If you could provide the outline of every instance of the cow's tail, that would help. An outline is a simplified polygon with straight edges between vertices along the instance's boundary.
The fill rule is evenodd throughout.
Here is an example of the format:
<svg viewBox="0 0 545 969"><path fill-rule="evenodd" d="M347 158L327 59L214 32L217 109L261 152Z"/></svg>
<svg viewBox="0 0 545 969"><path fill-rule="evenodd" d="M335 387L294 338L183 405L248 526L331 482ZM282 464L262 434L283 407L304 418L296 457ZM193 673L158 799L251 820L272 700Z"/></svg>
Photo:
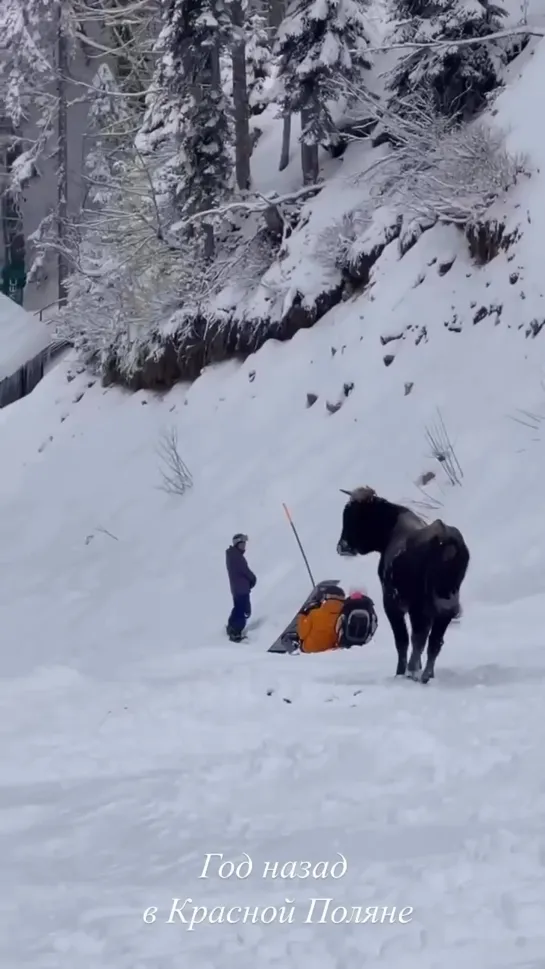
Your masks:
<svg viewBox="0 0 545 969"><path fill-rule="evenodd" d="M461 612L460 599L460 589L468 568L470 555L463 537L458 529L440 522L432 524L431 528L435 527L435 533L430 537L429 582L429 590L432 599L433 611L440 615L450 614L454 617L458 617Z"/></svg>

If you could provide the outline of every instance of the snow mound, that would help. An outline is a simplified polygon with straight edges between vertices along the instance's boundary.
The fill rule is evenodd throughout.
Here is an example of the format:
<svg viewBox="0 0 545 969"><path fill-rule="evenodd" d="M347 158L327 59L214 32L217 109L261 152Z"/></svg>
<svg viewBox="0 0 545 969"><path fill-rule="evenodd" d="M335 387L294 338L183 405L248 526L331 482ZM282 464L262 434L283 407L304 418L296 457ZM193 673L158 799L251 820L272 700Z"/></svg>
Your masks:
<svg viewBox="0 0 545 969"><path fill-rule="evenodd" d="M35 357L49 345L50 340L46 327L34 316L26 311L12 300L0 293L0 381L12 375L21 367Z"/></svg>

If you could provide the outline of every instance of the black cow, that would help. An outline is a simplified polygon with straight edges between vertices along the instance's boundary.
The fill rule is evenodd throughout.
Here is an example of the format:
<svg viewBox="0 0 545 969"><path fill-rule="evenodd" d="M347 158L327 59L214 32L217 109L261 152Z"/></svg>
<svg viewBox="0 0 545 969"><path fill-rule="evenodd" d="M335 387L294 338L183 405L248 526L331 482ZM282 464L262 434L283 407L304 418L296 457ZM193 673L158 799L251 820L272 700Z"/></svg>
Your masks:
<svg viewBox="0 0 545 969"><path fill-rule="evenodd" d="M342 531L337 547L338 554L344 556L365 555L372 552L380 553L378 573L382 585L384 608L393 632L398 656L397 675L409 675L426 683L434 676L435 662L443 644L443 638L449 625L461 612L459 594L470 560L469 551L459 530L438 519L429 525L411 510L378 497L372 488L362 487L351 492L340 489L351 497L344 509ZM405 617L406 612L410 617L412 653L407 665L409 638ZM427 643L427 665L422 673L422 656Z"/></svg>

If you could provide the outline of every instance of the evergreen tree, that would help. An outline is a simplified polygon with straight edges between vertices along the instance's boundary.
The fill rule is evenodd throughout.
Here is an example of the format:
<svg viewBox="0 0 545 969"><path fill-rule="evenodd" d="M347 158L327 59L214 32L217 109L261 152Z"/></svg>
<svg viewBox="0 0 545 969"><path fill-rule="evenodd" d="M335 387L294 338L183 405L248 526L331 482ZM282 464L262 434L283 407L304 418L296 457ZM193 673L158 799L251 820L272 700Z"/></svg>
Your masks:
<svg viewBox="0 0 545 969"><path fill-rule="evenodd" d="M306 183L316 181L318 176L318 145L334 143L335 127L331 112L333 102L338 101L340 96L339 83L344 81L349 87L360 83L363 72L371 66L367 50L369 44L366 15L368 7L366 0L291 0L286 17L279 30L276 45L276 54L279 60L280 94L278 98L283 114L301 112L303 177Z"/></svg>
<svg viewBox="0 0 545 969"><path fill-rule="evenodd" d="M504 39L480 44L412 49L403 55L388 80L387 87L396 99L406 99L413 91L430 98L436 109L443 114L466 120L484 106L487 95L501 83L500 74L508 59L508 44ZM456 40L482 37L501 29L506 11L497 5L478 0L395 0L395 16L401 22L394 39L399 42L427 43L439 40Z"/></svg>
<svg viewBox="0 0 545 969"><path fill-rule="evenodd" d="M247 80L249 101L251 114L256 115L262 113L267 103L267 99L265 91L266 82L271 78L273 65L272 48L270 33L265 15L258 11L250 12L247 1L245 5L246 10L245 25Z"/></svg>
<svg viewBox="0 0 545 969"><path fill-rule="evenodd" d="M108 64L102 63L98 68L91 85L90 102L88 118L88 139L89 145L84 164L84 173L88 182L86 200L91 208L99 208L118 197L119 171L122 167L129 137L127 133L134 129L133 107L136 99L125 100L121 95L120 85Z"/></svg>
<svg viewBox="0 0 545 969"><path fill-rule="evenodd" d="M15 193L39 173L39 159L45 154L56 156L57 197L51 212L33 234L36 256L28 278L39 274L45 258L44 245L51 243L56 251L59 300L63 301L66 295L65 284L67 273L65 246L68 198L68 144L67 121L68 110L67 85L75 19L70 0L6 0L0 6L0 33L4 53L0 61L0 110L12 123L14 135L12 143L15 156L9 175L9 191ZM28 123L34 124L38 136L29 144Z"/></svg>
<svg viewBox="0 0 545 969"><path fill-rule="evenodd" d="M0 5L0 33L2 49L0 60L0 112L12 125L14 138L23 150L19 154L17 162L12 171L12 179L16 186L18 179L23 182L36 173L36 162L49 139L54 136L58 104L55 95L55 57L56 33L50 4L45 0L4 0ZM32 144L22 142L22 128L29 119L36 123L39 135Z"/></svg>
<svg viewBox="0 0 545 969"><path fill-rule="evenodd" d="M163 26L158 42L159 60L154 80L154 92L150 97L141 135L148 148L162 145L167 159L162 171L162 189L166 191L178 218L214 207L220 203L230 189L232 173L231 128L228 106L221 87L220 50L229 35L229 20L222 0L170 0L164 5Z"/></svg>

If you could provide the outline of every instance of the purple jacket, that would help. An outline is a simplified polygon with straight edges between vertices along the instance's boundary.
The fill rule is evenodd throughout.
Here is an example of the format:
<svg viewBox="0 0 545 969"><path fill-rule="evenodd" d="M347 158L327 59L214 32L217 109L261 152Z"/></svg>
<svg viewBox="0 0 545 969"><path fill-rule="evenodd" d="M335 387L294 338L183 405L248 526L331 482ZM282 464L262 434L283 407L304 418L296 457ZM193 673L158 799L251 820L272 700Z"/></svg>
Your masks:
<svg viewBox="0 0 545 969"><path fill-rule="evenodd" d="M244 553L238 548L234 546L230 546L226 551L226 564L232 596L248 595L256 584L256 577L247 564Z"/></svg>

